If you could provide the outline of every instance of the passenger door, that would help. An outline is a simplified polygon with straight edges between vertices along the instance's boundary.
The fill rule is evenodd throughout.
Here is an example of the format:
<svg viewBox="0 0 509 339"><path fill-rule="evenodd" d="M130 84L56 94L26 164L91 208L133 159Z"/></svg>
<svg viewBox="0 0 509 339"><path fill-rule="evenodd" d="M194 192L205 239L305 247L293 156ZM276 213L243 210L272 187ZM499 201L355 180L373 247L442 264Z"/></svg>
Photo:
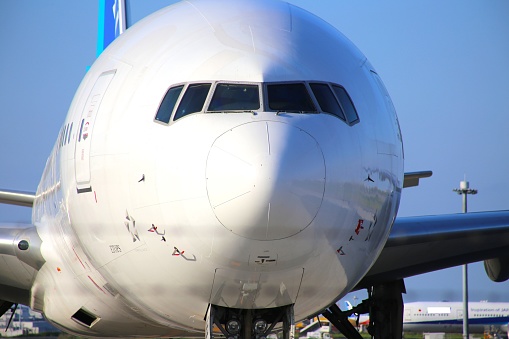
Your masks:
<svg viewBox="0 0 509 339"><path fill-rule="evenodd" d="M75 159L75 173L77 189L78 194L92 191L91 185L90 160L90 150L94 124L103 98L114 76L116 71L112 70L107 72L102 73L96 81L89 95L81 115L79 126L78 135L76 139L74 159Z"/></svg>

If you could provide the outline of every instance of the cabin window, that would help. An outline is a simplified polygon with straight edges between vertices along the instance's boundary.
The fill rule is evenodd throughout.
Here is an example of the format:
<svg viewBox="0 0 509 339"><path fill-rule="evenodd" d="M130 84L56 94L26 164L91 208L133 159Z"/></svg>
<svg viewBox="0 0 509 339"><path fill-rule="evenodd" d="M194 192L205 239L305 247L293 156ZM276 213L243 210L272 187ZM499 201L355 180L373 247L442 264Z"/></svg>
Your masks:
<svg viewBox="0 0 509 339"><path fill-rule="evenodd" d="M69 124L66 124L65 126L63 138L62 146L66 145L67 136L68 134Z"/></svg>
<svg viewBox="0 0 509 339"><path fill-rule="evenodd" d="M260 109L259 90L257 85L237 84L229 84L221 83L216 86L212 99L208 108L208 111L216 112L229 111L250 111Z"/></svg>
<svg viewBox="0 0 509 339"><path fill-rule="evenodd" d="M310 86L319 104L322 111L328 113L335 115L343 120L346 120L343 112L335 96L330 88L328 84L322 83L311 83Z"/></svg>
<svg viewBox="0 0 509 339"><path fill-rule="evenodd" d="M63 145L63 138L65 127L63 127L60 131L59 142L59 146L62 147Z"/></svg>
<svg viewBox="0 0 509 339"><path fill-rule="evenodd" d="M67 143L70 143L72 133L73 123L71 123L68 134L68 138Z"/></svg>
<svg viewBox="0 0 509 339"><path fill-rule="evenodd" d="M359 118L354 105L351 99L346 91L342 86L336 85L332 85L334 92L339 100L345 114L348 123L351 125L359 122Z"/></svg>
<svg viewBox="0 0 509 339"><path fill-rule="evenodd" d="M189 85L184 94L176 111L174 116L173 121L175 121L186 115L202 111L206 99L211 85L209 82L204 84L193 84Z"/></svg>
<svg viewBox="0 0 509 339"><path fill-rule="evenodd" d="M271 84L267 85L267 92L269 109L280 112L300 113L309 112L317 112L305 85L302 83L284 83L282 84Z"/></svg>
<svg viewBox="0 0 509 339"><path fill-rule="evenodd" d="M81 140L84 124L84 119L82 119L80 126L79 136L78 138L78 142L81 142Z"/></svg>
<svg viewBox="0 0 509 339"><path fill-rule="evenodd" d="M165 123L169 123L170 118L184 85L173 87L168 90L162 102L156 115L155 120L160 121Z"/></svg>

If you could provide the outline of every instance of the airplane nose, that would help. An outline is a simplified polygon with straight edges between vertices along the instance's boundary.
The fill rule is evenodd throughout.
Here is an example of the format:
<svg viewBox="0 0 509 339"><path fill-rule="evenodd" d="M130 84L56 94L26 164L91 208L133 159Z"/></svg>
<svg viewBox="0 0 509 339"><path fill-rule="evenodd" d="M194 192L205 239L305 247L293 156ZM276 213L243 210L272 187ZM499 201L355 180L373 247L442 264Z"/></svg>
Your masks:
<svg viewBox="0 0 509 339"><path fill-rule="evenodd" d="M313 221L322 203L326 176L324 158L318 142L308 133L298 128L285 123L269 121L261 121L243 124L227 131L215 140L208 155L206 169L207 191L210 204L217 218L225 228L238 235L252 240L275 240L289 237L303 230Z"/></svg>

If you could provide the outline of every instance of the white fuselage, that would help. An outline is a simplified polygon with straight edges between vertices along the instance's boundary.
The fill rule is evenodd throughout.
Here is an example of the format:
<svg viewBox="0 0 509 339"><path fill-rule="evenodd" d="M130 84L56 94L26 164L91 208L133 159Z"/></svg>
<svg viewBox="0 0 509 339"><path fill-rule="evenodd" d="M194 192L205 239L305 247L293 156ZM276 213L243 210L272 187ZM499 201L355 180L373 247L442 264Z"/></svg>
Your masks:
<svg viewBox="0 0 509 339"><path fill-rule="evenodd" d="M263 1L195 1L179 3L153 14L131 28L106 49L85 76L72 103L38 189L33 218L43 243L41 250L46 262L39 272L33 290L33 307L42 310L48 319L69 331L89 335L183 335L204 330L204 316L209 304L239 308L267 308L294 304L296 320L318 312L351 290L373 264L384 245L397 212L403 180L403 158L401 137L393 105L369 62L343 35L320 19L296 7L281 2ZM267 95L267 83L300 83L308 88L311 82L341 85L348 93L359 117L352 125L319 108L315 113L272 110ZM164 124L154 119L168 88L181 84L188 87L195 83L211 84L203 109ZM256 84L260 95L260 107L255 110L211 112L206 111L217 84ZM75 317L80 309L94 316L87 327Z"/></svg>

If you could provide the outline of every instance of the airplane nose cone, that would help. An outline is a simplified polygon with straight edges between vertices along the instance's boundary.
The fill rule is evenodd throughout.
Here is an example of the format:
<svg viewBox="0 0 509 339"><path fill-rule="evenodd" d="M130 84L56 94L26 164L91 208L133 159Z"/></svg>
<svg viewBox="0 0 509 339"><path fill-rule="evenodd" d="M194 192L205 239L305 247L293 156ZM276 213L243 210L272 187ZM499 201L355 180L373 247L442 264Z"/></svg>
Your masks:
<svg viewBox="0 0 509 339"><path fill-rule="evenodd" d="M303 230L313 221L322 203L326 176L323 154L317 141L308 133L300 129L284 123L267 121L243 124L227 131L215 140L208 155L206 171L208 199L217 218L225 228L240 236L255 240L274 240L289 237Z"/></svg>

